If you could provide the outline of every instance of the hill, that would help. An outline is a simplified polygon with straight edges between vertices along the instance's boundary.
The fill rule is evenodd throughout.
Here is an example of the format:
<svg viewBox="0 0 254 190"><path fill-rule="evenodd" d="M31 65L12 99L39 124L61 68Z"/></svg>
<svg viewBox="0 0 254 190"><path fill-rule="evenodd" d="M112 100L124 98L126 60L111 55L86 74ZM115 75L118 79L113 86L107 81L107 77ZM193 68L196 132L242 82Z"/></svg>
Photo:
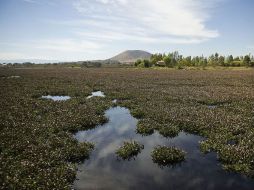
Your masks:
<svg viewBox="0 0 254 190"><path fill-rule="evenodd" d="M129 50L125 51L109 59L109 60L113 61L117 61L123 63L132 63L139 59L150 59L150 58L152 54L148 52L140 50Z"/></svg>

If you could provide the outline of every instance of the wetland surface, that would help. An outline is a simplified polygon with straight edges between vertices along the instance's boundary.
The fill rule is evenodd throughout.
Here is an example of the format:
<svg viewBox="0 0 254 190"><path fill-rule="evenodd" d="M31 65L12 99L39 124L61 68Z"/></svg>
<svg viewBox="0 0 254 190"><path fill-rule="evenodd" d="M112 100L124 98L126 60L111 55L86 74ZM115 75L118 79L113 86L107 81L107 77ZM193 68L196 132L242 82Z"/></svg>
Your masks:
<svg viewBox="0 0 254 190"><path fill-rule="evenodd" d="M245 190L254 189L254 69L230 70L184 70L162 69L161 70L124 68L76 69L57 67L46 68L20 69L0 68L0 175L0 189L71 189L73 186L78 189L94 189L102 187L108 189L238 189ZM185 161L170 167L161 167L152 160L151 153L157 145L173 146L185 152ZM121 160L115 153L125 141L135 141L145 146L136 157L129 160ZM52 101L41 97L49 95L64 96L72 97L66 101ZM97 92L91 99L93 92Z"/></svg>
<svg viewBox="0 0 254 190"><path fill-rule="evenodd" d="M136 133L137 120L130 113L128 109L121 107L115 107L107 110L105 115L110 121L93 129L86 131L81 131L75 134L75 138L81 142L84 141L95 142L95 149L91 154L90 159L79 165L77 179L74 184L75 189L165 189L220 189L252 189L254 186L254 181L238 174L228 173L222 169L214 153L205 155L200 152L199 147L199 141L204 139L196 135L192 135L181 131L178 136L174 138L166 138L156 132L152 135L148 136L143 136ZM161 167L152 161L151 156L152 149L158 145L166 145L179 147L187 152L187 157L185 161L170 167ZM115 153L116 149L120 147L123 141L131 139L137 141L144 145L144 150L135 157L129 160L123 160L117 157Z"/></svg>

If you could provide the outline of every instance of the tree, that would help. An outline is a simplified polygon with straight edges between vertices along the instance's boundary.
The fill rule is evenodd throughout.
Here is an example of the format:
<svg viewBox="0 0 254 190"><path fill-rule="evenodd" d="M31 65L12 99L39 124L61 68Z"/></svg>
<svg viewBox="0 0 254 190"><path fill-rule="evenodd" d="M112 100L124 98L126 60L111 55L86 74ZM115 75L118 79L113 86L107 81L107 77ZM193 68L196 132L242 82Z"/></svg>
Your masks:
<svg viewBox="0 0 254 190"><path fill-rule="evenodd" d="M135 62L135 66L137 66L142 63L141 59L139 59Z"/></svg>
<svg viewBox="0 0 254 190"><path fill-rule="evenodd" d="M189 56L185 58L186 62L186 66L191 66L191 56Z"/></svg>
<svg viewBox="0 0 254 190"><path fill-rule="evenodd" d="M232 64L234 60L232 55L230 55L227 57L226 64L225 66L229 66L232 65Z"/></svg>
<svg viewBox="0 0 254 190"><path fill-rule="evenodd" d="M154 65L159 61L163 60L163 55L161 54L153 54L150 59L151 64Z"/></svg>
<svg viewBox="0 0 254 190"><path fill-rule="evenodd" d="M215 53L214 57L215 55L215 61L216 63L214 64L218 64L219 58L219 54L217 53Z"/></svg>
<svg viewBox="0 0 254 190"><path fill-rule="evenodd" d="M234 61L240 61L240 60L239 56L238 56L234 58Z"/></svg>
<svg viewBox="0 0 254 190"><path fill-rule="evenodd" d="M199 58L199 66L206 67L208 63L206 58L204 58L203 56Z"/></svg>
<svg viewBox="0 0 254 190"><path fill-rule="evenodd" d="M199 62L200 58L197 56L195 57L193 57L192 60L192 66L199 66Z"/></svg>
<svg viewBox="0 0 254 190"><path fill-rule="evenodd" d="M247 66L251 66L250 65L251 60L249 55L245 55L243 59L243 64Z"/></svg>
<svg viewBox="0 0 254 190"><path fill-rule="evenodd" d="M172 58L170 64L171 67L173 67L177 65L177 63L176 59Z"/></svg>
<svg viewBox="0 0 254 190"><path fill-rule="evenodd" d="M208 64L212 66L215 65L216 60L215 62L215 56L212 54L209 58L208 60Z"/></svg>
<svg viewBox="0 0 254 190"><path fill-rule="evenodd" d="M225 61L225 57L223 56L219 56L218 61L218 65L223 66L225 66L225 63L224 65Z"/></svg>
<svg viewBox="0 0 254 190"><path fill-rule="evenodd" d="M148 60L143 60L144 66L146 68L150 67L150 61Z"/></svg>
<svg viewBox="0 0 254 190"><path fill-rule="evenodd" d="M163 60L165 63L167 67L171 67L171 58L168 56L167 56L163 58Z"/></svg>

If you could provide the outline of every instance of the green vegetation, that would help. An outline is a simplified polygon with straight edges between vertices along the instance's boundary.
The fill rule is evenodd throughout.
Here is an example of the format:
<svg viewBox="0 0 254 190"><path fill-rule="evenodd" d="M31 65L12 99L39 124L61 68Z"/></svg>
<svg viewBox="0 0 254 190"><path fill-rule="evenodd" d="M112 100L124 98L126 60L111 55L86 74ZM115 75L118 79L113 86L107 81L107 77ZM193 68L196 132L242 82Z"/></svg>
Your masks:
<svg viewBox="0 0 254 190"><path fill-rule="evenodd" d="M200 145L204 152L215 151L224 168L254 177L253 173L254 143L254 70L251 68L247 70L179 70L169 69L101 68L84 68L78 69L55 67L48 68L21 69L5 68L0 68L0 109L0 186L4 189L69 189L75 177L76 172L74 163L87 157L93 146L89 143L78 143L73 137L72 132L91 128L106 121L103 112L113 104L111 99L118 99L117 105L129 107L130 111L140 118L138 128L147 127L159 132L170 135L166 129L172 127L176 135L178 130L201 135L207 139ZM39 98L43 95L67 95L71 97L69 101L56 102ZM97 98L85 99L94 89L103 91L107 96L103 98ZM208 105L217 105L215 109L210 109ZM20 78L7 78L10 76L20 76ZM231 141L236 142L230 145Z"/></svg>
<svg viewBox="0 0 254 190"><path fill-rule="evenodd" d="M152 55L150 60L138 60L135 62L135 66L140 67L144 67L161 66L165 67L182 69L186 67L206 67L210 66L215 67L213 66L232 67L238 67L242 66L247 67L254 67L254 57L250 55L247 55L238 57L238 56L234 58L231 54L227 57L226 57L217 53L213 54L212 55L208 57L200 56L195 56L193 57L189 56L185 57L181 55L176 51L171 53L165 54L154 54Z"/></svg>
<svg viewBox="0 0 254 190"><path fill-rule="evenodd" d="M162 126L161 126L158 131L159 131L159 133L165 137L169 137L173 138L171 137L176 137L180 131L179 127L175 126L171 126L166 125Z"/></svg>
<svg viewBox="0 0 254 190"><path fill-rule="evenodd" d="M177 163L181 162L185 160L185 152L179 149L174 147L158 146L159 147L155 147L151 155L154 162L161 166L168 166L173 165Z"/></svg>
<svg viewBox="0 0 254 190"><path fill-rule="evenodd" d="M151 121L146 119L147 120L139 120L137 126L137 133L144 135L144 136L153 134L154 132L154 127Z"/></svg>
<svg viewBox="0 0 254 190"><path fill-rule="evenodd" d="M138 133L145 136L153 134L156 129L162 136L166 137L170 137L172 138L177 136L180 131L180 128L172 124L162 124L157 122L150 119L142 119L138 121L137 128L137 133Z"/></svg>
<svg viewBox="0 0 254 190"><path fill-rule="evenodd" d="M137 156L141 151L143 148L144 150L144 145L142 145L135 141L127 142L128 141L124 142L122 146L116 151L117 156L125 160L125 159L129 159L133 157L133 156Z"/></svg>
<svg viewBox="0 0 254 190"><path fill-rule="evenodd" d="M62 71L52 70L54 71L47 70L44 74L30 72L19 78L1 78L0 85L1 85L0 102L1 111L0 112L0 172L0 189L69 189L75 178L76 172L76 163L89 157L89 153L93 149L94 145L89 142L80 143L74 139L72 133L78 130L91 128L106 121L104 116L104 111L110 104L97 98L92 101L86 100L86 94L90 94L91 90L88 86L81 82L74 85L71 78ZM55 102L51 100L40 99L41 95L47 94L71 95L72 99L61 102ZM12 70L6 72L1 71L1 75L6 75L11 76Z"/></svg>

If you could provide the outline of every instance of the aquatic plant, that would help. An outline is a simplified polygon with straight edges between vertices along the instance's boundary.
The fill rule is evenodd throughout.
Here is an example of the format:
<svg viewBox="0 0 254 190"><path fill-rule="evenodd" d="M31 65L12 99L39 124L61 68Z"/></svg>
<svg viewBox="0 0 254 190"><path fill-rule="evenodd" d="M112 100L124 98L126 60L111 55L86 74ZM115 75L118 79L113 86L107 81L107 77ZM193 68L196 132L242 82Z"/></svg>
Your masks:
<svg viewBox="0 0 254 190"><path fill-rule="evenodd" d="M21 69L0 68L0 76L5 76L0 78L0 159L0 186L6 189L69 189L76 175L75 166L67 160L72 157L74 162L80 157L79 152L89 153L81 150L83 146L73 140L73 132L92 128L106 121L104 111L113 104L111 99L118 98L117 104L128 108L137 117L141 117L140 122L142 127L149 126L148 134L160 130L161 126L171 124L186 132L198 134L206 138L205 144L201 143L201 149L216 152L223 168L253 177L254 139L253 135L254 121L254 88L253 83L254 69L244 70L165 70L121 68L79 69L72 69L51 66L47 68ZM65 102L55 102L41 99L40 96L49 94L54 95L67 95L73 98ZM86 97L90 95L94 88L108 93L105 98L93 98L87 101ZM217 109L208 109L208 104L218 104ZM17 79L6 79L7 76L22 76ZM233 139L236 144L229 144Z"/></svg>
<svg viewBox="0 0 254 190"><path fill-rule="evenodd" d="M145 115L143 111L139 108L135 108L131 110L131 114L134 115L132 116L138 119L140 119Z"/></svg>
<svg viewBox="0 0 254 190"><path fill-rule="evenodd" d="M125 141L121 147L116 151L117 156L125 160L125 159L129 159L133 157L133 156L137 156L141 151L143 148L144 150L144 145L142 145L135 141L129 141L131 142Z"/></svg>
<svg viewBox="0 0 254 190"><path fill-rule="evenodd" d="M152 124L150 120L142 119L143 120L139 120L137 126L136 132L140 134L145 136L153 134L154 130L154 127L153 122Z"/></svg>
<svg viewBox="0 0 254 190"><path fill-rule="evenodd" d="M176 137L180 131L179 127L172 125L174 126L166 125L162 125L158 130L160 134L164 136L165 137Z"/></svg>
<svg viewBox="0 0 254 190"><path fill-rule="evenodd" d="M158 147L155 147L151 154L152 158L152 160L156 163L161 166L166 166L173 165L177 163L181 162L185 160L185 152L175 147L160 146L156 146Z"/></svg>

